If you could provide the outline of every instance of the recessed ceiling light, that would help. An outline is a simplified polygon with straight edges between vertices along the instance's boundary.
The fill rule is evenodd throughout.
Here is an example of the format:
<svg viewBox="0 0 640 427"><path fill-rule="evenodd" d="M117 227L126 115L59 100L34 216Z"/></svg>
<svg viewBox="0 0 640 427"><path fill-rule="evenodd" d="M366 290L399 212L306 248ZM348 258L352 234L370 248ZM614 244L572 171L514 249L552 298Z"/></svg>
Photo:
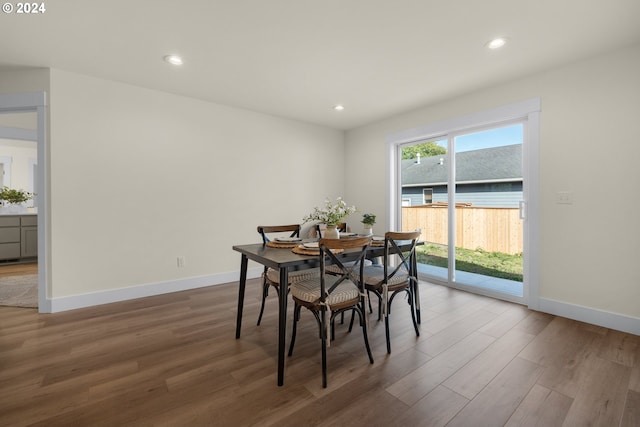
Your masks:
<svg viewBox="0 0 640 427"><path fill-rule="evenodd" d="M184 63L183 62L182 58L176 55L166 55L164 58L165 61L173 65L181 65Z"/></svg>
<svg viewBox="0 0 640 427"><path fill-rule="evenodd" d="M345 107L342 105L335 105L333 110L340 111L344 110Z"/></svg>
<svg viewBox="0 0 640 427"><path fill-rule="evenodd" d="M502 47L507 43L507 39L503 37L499 37L499 38L492 39L492 40L488 42L486 46L490 49L498 49Z"/></svg>

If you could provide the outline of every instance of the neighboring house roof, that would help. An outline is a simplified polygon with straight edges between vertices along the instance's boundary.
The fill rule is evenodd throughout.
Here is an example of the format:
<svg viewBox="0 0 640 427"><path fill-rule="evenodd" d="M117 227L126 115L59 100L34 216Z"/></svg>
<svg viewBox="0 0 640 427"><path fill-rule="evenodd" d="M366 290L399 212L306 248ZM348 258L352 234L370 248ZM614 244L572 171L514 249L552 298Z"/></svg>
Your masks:
<svg viewBox="0 0 640 427"><path fill-rule="evenodd" d="M522 144L515 144L506 146L461 152L456 155L457 171L456 182L463 183L522 181ZM416 159L402 160L402 186L442 185L447 183L448 169L446 154L441 156L422 157L419 164Z"/></svg>

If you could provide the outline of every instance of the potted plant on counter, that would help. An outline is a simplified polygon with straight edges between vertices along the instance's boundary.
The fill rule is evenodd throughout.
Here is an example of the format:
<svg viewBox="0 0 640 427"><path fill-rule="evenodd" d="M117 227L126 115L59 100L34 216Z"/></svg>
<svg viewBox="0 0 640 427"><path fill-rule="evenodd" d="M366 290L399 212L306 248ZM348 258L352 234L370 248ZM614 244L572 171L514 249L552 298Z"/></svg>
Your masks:
<svg viewBox="0 0 640 427"><path fill-rule="evenodd" d="M33 193L30 193L23 190L15 189L10 188L5 186L0 191L0 198L6 211L12 213L19 213L27 208L23 204L33 198Z"/></svg>
<svg viewBox="0 0 640 427"><path fill-rule="evenodd" d="M364 213L361 221L363 224L363 231L362 235L369 236L373 235L373 225L375 224L376 220L376 215L374 214L368 213Z"/></svg>

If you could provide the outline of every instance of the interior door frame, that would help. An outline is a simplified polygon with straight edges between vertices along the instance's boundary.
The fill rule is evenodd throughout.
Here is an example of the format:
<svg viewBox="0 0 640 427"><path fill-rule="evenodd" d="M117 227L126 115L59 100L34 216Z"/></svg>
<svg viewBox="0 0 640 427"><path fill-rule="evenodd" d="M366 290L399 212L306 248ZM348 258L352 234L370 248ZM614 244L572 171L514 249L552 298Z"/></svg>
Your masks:
<svg viewBox="0 0 640 427"><path fill-rule="evenodd" d="M540 98L534 98L516 103L438 122L392 134L387 137L387 189L386 193L387 219L387 229L392 230L401 230L401 158L398 154L399 146L426 140L435 140L449 134L457 134L465 131L507 122L520 120L524 121L523 166L523 197L524 201L523 236L523 295L522 302L537 311L539 304L538 260L539 196L538 172L539 168L539 134Z"/></svg>
<svg viewBox="0 0 640 427"><path fill-rule="evenodd" d="M37 117L37 126L36 130L7 127L0 127L0 137L8 139L28 140L37 142L37 183L38 193L36 194L38 210L37 216L38 234L38 310L42 313L51 313L50 297L47 287L48 268L49 264L48 256L47 223L49 204L46 184L46 161L47 157L46 144L46 92L36 92L34 93L0 94L0 114L26 112L35 112Z"/></svg>

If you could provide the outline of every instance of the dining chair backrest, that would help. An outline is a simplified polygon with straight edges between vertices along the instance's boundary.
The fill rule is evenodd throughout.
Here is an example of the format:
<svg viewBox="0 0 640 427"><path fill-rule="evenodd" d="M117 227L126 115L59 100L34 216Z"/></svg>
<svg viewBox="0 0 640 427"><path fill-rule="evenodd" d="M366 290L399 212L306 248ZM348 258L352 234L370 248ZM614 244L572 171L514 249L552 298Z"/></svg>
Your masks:
<svg viewBox="0 0 640 427"><path fill-rule="evenodd" d="M321 280L321 301L323 302L327 295L333 291L339 284L347 280L353 282L363 292L363 286L364 268L367 251L371 242L371 237L358 237L347 239L321 239L319 242L320 255L319 259ZM329 265L338 266L341 272L338 276L338 280L327 290L325 286L325 278L328 273L325 268ZM348 262L333 252L334 249L339 250L345 250L350 252ZM330 274L335 277L337 273L334 272Z"/></svg>
<svg viewBox="0 0 640 427"><path fill-rule="evenodd" d="M257 226L257 232L261 235L263 242L262 242L265 247L269 241L270 243L272 235L285 233L290 237L300 237L300 232L301 226L298 224L293 224L291 225L262 226ZM280 293L280 284L278 278L273 278L269 278L269 269L265 264L263 275L261 307L257 322L258 327L260 325L264 311L266 299L268 295L269 287L272 286ZM284 288L287 289L288 284L285 284ZM276 271L276 277L278 274Z"/></svg>
<svg viewBox="0 0 640 427"><path fill-rule="evenodd" d="M413 270L413 264L415 261L417 243L421 235L421 231L414 231L410 232L385 232L385 239L384 268L384 279L386 283L397 274L401 272L405 273L409 275ZM391 258L395 255L399 262L394 266L390 265Z"/></svg>
<svg viewBox="0 0 640 427"><path fill-rule="evenodd" d="M263 244L265 244L271 240L268 234L275 233L283 233L290 232L289 237L300 237L300 230L301 228L299 224L293 224L291 225L263 226L258 226L257 229L263 240Z"/></svg>

